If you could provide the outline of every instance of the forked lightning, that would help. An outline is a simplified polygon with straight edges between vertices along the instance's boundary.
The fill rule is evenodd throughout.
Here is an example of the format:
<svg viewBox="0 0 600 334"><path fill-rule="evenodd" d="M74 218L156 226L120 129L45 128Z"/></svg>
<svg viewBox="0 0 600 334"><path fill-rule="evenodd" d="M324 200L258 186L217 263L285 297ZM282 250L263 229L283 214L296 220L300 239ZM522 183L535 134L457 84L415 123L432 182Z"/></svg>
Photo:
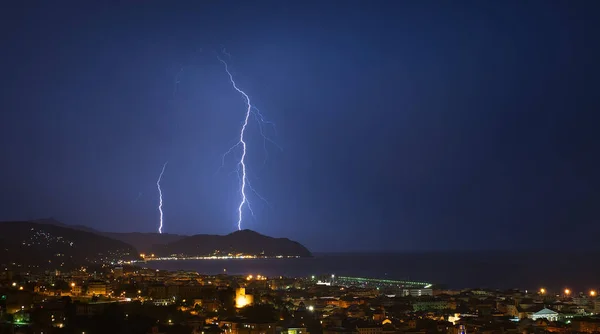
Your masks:
<svg viewBox="0 0 600 334"><path fill-rule="evenodd" d="M162 210L163 202L162 191L160 183L162 179L166 167L168 163L166 161L162 168L161 172L158 179L156 183L158 189L159 197L159 203L158 207L159 215L159 224L158 233L162 235L163 223L163 208Z"/></svg>
<svg viewBox="0 0 600 334"><path fill-rule="evenodd" d="M222 63L233 87L237 92L241 94L244 99L246 107L244 117L239 136L239 141L226 152L223 156L223 165L225 156L232 152L236 147L241 146L242 150L241 156L238 162L238 174L240 181L240 188L241 200L237 208L238 216L237 226L238 230L242 230L243 214L244 208L247 208L253 214L252 208L247 196L247 189L249 189L255 193L263 202L265 199L257 193L251 186L248 179L247 172L246 158L247 154L247 144L245 140L245 133L249 122L250 116L253 113L260 127L260 133L263 137L265 141L269 141L279 148L272 140L265 136L262 127L263 123L273 125L273 123L265 121L264 117L256 107L252 106L250 98L245 92L238 87L235 81L226 61L217 56L218 60Z"/></svg>

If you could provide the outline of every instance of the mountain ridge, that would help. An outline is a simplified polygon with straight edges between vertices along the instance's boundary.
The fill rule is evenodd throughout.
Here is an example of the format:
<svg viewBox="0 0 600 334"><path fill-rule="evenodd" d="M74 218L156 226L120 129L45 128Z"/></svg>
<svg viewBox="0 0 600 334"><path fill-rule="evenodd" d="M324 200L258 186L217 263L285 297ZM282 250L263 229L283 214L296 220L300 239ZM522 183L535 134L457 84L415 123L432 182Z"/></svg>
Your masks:
<svg viewBox="0 0 600 334"><path fill-rule="evenodd" d="M255 231L246 229L233 232L226 235L215 235L197 234L153 248L153 253L163 256L201 256L224 255L240 254L249 255L272 256L287 256L312 257L311 253L306 247L299 243L288 238L276 238L263 235Z"/></svg>
<svg viewBox="0 0 600 334"><path fill-rule="evenodd" d="M33 220L32 222L40 224L47 224L95 234L125 243L132 246L139 253L167 256L178 254L185 256L205 256L217 254L243 253L248 255L267 256L289 256L312 257L312 253L303 245L288 238L277 238L264 235L252 230L247 229L235 231L225 235L209 234L182 235L176 234L144 232L103 232L81 225L67 225L53 218Z"/></svg>
<svg viewBox="0 0 600 334"><path fill-rule="evenodd" d="M94 233L53 224L43 223L39 221L5 221L0 223L0 263L7 264L17 264L30 267L52 267L57 266L67 268L71 268L81 265L95 264L133 260L139 258L139 254L134 247L126 243Z"/></svg>

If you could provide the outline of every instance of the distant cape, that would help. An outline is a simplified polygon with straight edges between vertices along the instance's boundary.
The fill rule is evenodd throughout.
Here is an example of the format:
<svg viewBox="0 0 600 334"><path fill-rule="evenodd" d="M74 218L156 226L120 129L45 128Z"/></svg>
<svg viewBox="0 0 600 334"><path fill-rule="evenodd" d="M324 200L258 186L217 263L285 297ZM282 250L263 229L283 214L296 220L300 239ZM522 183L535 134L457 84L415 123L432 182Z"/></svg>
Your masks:
<svg viewBox="0 0 600 334"><path fill-rule="evenodd" d="M182 238L178 240L154 247L153 252L162 256L176 255L187 256L222 255L242 254L273 257L274 256L284 256L311 257L312 255L308 249L299 243L286 238L275 238L263 235L251 230L240 230L227 235L204 235L200 234Z"/></svg>

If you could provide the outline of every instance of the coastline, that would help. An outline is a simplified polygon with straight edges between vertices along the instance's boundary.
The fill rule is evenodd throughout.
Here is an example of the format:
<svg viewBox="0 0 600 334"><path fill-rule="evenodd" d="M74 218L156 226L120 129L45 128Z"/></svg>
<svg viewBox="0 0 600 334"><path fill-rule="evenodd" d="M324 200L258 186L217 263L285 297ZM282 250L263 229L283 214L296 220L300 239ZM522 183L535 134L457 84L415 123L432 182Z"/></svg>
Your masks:
<svg viewBox="0 0 600 334"><path fill-rule="evenodd" d="M300 256L281 256L283 255L275 256L268 256L246 255L241 255L239 256L192 256L188 257L184 256L178 257L154 257L146 258L142 260L136 260L131 263L142 263L152 261L174 261L197 260L223 260L246 259L283 259L304 258Z"/></svg>

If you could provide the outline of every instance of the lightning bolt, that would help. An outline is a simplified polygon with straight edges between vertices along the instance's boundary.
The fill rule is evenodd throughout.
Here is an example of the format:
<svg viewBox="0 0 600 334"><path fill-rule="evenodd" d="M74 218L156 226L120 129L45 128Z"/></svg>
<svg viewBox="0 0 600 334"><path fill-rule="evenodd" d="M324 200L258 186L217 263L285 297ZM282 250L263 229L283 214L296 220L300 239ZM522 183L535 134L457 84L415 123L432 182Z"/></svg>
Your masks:
<svg viewBox="0 0 600 334"><path fill-rule="evenodd" d="M178 90L178 87L181 82L181 78L184 68L183 66L182 66L177 74L176 73L175 79L173 93L173 97L174 99L176 95Z"/></svg>
<svg viewBox="0 0 600 334"><path fill-rule="evenodd" d="M163 212L162 208L163 204L162 192L160 184L163 175L166 167L168 163L168 160L163 166L160 174L158 179L156 183L159 194L159 204L158 208L159 214L159 226L158 230L159 234L162 234L163 222Z"/></svg>
<svg viewBox="0 0 600 334"><path fill-rule="evenodd" d="M274 123L265 119L259 109L253 106L252 108L252 112L258 124L260 134L263 138L263 147L265 155L264 163L265 165L269 155L267 147L267 142L271 143L274 146L281 151L284 151L278 144L266 135L264 131L264 124L271 125L274 131L276 132L276 127Z"/></svg>
<svg viewBox="0 0 600 334"><path fill-rule="evenodd" d="M225 162L225 157L238 147L242 147L242 153L238 163L238 176L240 183L240 190L241 200L238 206L238 214L237 229L241 230L244 208L247 208L254 217L254 212L247 196L247 190L251 191L260 199L269 204L266 199L256 192L249 182L247 174L247 167L245 159L247 155L247 144L245 140L245 132L252 114L259 124L260 133L264 139L264 143L265 153L267 153L266 146L266 141L270 142L277 147L281 149L277 144L266 136L263 131L263 124L269 124L274 126L273 122L268 122L257 108L253 106L249 97L246 93L237 86L233 76L229 70L228 63L218 56L217 59L223 64L232 86L243 98L246 104L246 109L244 119L241 127L238 141L222 156L222 167ZM230 57L230 56L223 48L223 53Z"/></svg>
<svg viewBox="0 0 600 334"><path fill-rule="evenodd" d="M231 59L231 54L227 52L225 47L222 47L222 51L221 52L225 55L230 59Z"/></svg>
<svg viewBox="0 0 600 334"><path fill-rule="evenodd" d="M226 62L219 57L216 58L224 65L226 73L228 74L230 81L234 89L243 96L247 107L243 123L240 132L238 143L228 150L225 154L226 155L231 152L232 149L240 145L242 146L242 154L238 164L241 168L240 182L241 184L240 188L241 200L238 209L238 220L237 224L238 230L241 230L241 226L243 218L243 210L244 206L249 206L246 193L246 186L248 182L245 159L247 152L247 145L244 139L245 130L248 124L252 109L250 98L245 92L238 88Z"/></svg>

